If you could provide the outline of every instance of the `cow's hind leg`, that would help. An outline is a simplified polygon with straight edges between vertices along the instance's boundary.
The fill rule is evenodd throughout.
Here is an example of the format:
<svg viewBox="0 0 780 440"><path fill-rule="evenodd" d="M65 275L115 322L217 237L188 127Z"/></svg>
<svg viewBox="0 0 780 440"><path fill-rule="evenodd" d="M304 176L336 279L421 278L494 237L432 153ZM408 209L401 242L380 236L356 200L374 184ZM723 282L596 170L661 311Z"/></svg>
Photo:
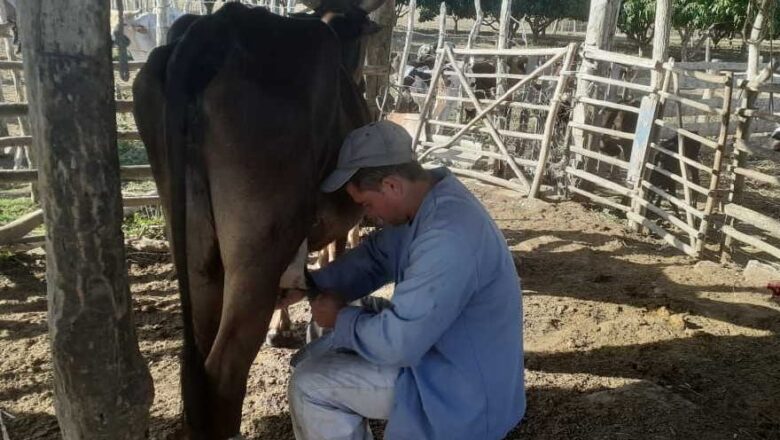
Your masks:
<svg viewBox="0 0 780 440"><path fill-rule="evenodd" d="M241 255L231 255L231 259L225 261L225 289L222 315L216 339L206 362L206 370L212 382L215 438L226 438L239 434L242 407L250 367L265 338L276 302L280 276L284 269L284 262L291 260L296 248L285 249L286 240L276 240L264 234L263 238L252 240L240 240L241 246L253 247L260 252L251 252ZM305 231L301 228L300 235L301 240ZM235 251L233 246L227 247Z"/></svg>
<svg viewBox="0 0 780 440"><path fill-rule="evenodd" d="M305 237L313 215L306 216L303 197L278 185L259 183L251 179L258 174L244 174L238 165L232 164L232 168L217 165L216 160L209 176L220 252L224 268L224 290L220 322L216 338L205 362L205 367L209 382L209 405L211 409L211 438L218 439L228 438L240 434L241 412L250 367L265 339L276 303L282 274L293 259ZM255 165L257 169L263 169L263 165Z"/></svg>
<svg viewBox="0 0 780 440"><path fill-rule="evenodd" d="M204 375L205 361L211 349L219 327L222 305L224 275L209 198L206 192L206 184L202 176L189 169L187 176L187 210L186 229L188 238L187 243L187 268L189 283L189 299L190 323L195 341L195 347L185 345L182 360L181 376L183 397L188 400L185 404L185 429L188 437L193 439L212 438L206 434L209 430L208 416L213 410L208 398L200 400L204 392L208 395L208 377Z"/></svg>
<svg viewBox="0 0 780 440"><path fill-rule="evenodd" d="M193 326L196 342L204 360L211 349L219 327L221 313L224 282L224 273L211 207L208 195L208 188L203 176L197 173L188 172L188 202L187 233L190 238L187 242L188 264L188 272L190 284L190 298Z"/></svg>

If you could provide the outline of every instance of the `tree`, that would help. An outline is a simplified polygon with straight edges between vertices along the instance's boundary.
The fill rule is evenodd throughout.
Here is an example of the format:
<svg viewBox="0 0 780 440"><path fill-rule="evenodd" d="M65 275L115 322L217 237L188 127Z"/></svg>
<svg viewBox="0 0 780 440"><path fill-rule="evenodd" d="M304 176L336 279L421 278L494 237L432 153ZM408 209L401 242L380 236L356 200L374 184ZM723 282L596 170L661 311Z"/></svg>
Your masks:
<svg viewBox="0 0 780 440"><path fill-rule="evenodd" d="M528 22L532 32L534 41L546 34L546 28L556 20L566 18L583 21L587 20L589 5L589 1L585 0L562 0L558 1L542 0L525 0L512 2L512 14L519 22L523 17ZM500 2L496 2L495 10L490 10L491 14L497 16L500 12Z"/></svg>
<svg viewBox="0 0 780 440"><path fill-rule="evenodd" d="M699 48L709 35L716 46L724 38L728 37L733 38L737 33L741 33L745 44L752 29L756 12L763 3L759 0L675 0L673 16L673 26L681 36L681 59L686 60L690 51ZM765 34L761 37L780 34L780 9L775 2L770 2L770 10L766 16L773 17L764 30Z"/></svg>
<svg viewBox="0 0 780 440"><path fill-rule="evenodd" d="M28 90L32 136L37 151L42 205L47 228L46 236L48 319L54 376L55 408L63 439L145 439L153 393L150 374L137 346L121 228L122 216L113 76L109 19L109 2L76 0L25 0L18 3L25 75Z"/></svg>
<svg viewBox="0 0 780 440"><path fill-rule="evenodd" d="M456 33L458 29L457 23L460 19L471 19L475 18L475 11L474 0L445 0L448 16L454 20ZM441 0L418 0L417 5L419 13L419 21L422 22L435 20L439 15ZM494 10L497 18L500 8L500 0L481 0L481 5L486 14L490 14ZM397 11L402 6L408 6L409 0L398 0L396 3Z"/></svg>
<svg viewBox="0 0 780 440"><path fill-rule="evenodd" d="M627 38L635 44L638 50L642 53L648 49L653 38L653 28L656 4L654 0L623 0L622 7L620 11L617 26L620 31L626 34Z"/></svg>

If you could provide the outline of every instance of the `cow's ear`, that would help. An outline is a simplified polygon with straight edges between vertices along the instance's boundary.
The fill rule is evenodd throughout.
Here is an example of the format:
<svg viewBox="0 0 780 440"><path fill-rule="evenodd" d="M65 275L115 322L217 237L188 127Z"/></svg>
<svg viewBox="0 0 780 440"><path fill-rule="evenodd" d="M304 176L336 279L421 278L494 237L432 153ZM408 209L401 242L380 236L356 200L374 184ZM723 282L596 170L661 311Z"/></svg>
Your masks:
<svg viewBox="0 0 780 440"><path fill-rule="evenodd" d="M369 21L363 25L362 32L361 34L365 36L374 34L380 31L383 27L376 23L372 21Z"/></svg>

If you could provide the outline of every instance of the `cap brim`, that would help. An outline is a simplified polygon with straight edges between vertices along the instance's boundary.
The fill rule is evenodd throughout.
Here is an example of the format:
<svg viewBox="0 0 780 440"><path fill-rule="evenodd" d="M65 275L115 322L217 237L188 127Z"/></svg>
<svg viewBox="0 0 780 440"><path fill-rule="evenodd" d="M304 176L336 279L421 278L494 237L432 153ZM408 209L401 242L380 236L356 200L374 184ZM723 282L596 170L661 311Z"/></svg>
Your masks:
<svg viewBox="0 0 780 440"><path fill-rule="evenodd" d="M320 187L321 192L331 193L336 191L345 185L355 174L358 170L358 167L353 169L336 169L323 181Z"/></svg>

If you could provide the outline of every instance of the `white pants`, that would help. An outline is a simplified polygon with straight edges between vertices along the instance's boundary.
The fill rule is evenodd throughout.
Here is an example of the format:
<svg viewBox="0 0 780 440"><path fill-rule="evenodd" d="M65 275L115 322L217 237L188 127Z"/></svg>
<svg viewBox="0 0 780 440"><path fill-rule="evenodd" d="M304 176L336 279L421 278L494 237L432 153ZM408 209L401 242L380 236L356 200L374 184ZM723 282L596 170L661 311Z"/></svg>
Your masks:
<svg viewBox="0 0 780 440"><path fill-rule="evenodd" d="M295 357L295 364L288 388L288 398L294 433L297 440L372 440L373 436L366 419L388 419L393 404L396 379L400 368L379 366L368 362L356 354L329 351L331 333L326 335L304 347ZM371 304L376 310L386 304Z"/></svg>

